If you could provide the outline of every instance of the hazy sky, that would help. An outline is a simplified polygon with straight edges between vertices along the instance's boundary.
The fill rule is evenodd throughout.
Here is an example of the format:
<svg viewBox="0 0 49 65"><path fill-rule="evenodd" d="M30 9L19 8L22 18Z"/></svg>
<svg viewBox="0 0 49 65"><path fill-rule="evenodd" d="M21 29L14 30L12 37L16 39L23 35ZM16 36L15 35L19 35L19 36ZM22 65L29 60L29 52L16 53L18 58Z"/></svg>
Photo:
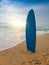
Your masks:
<svg viewBox="0 0 49 65"><path fill-rule="evenodd" d="M30 9L34 9L36 21L37 26L49 26L49 0L0 0L0 22L5 22L9 23L14 24L19 21L26 22L26 18L28 13Z"/></svg>

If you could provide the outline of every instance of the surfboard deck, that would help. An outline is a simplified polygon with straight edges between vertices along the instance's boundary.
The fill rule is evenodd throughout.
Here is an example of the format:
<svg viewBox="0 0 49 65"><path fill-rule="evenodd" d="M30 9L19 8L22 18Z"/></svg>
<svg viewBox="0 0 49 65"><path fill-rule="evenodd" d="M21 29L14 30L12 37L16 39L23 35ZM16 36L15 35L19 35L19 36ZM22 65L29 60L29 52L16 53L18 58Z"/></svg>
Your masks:
<svg viewBox="0 0 49 65"><path fill-rule="evenodd" d="M31 9L28 14L26 24L26 40L27 50L34 52L35 52L36 42L36 26L35 17L33 9Z"/></svg>

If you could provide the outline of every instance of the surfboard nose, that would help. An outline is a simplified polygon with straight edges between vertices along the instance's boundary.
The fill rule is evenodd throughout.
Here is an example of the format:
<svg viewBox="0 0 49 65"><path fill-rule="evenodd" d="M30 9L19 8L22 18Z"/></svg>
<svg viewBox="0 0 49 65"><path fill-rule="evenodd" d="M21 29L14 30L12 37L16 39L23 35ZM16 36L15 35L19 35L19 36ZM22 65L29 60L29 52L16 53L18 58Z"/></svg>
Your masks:
<svg viewBox="0 0 49 65"><path fill-rule="evenodd" d="M29 15L30 13L34 14L34 10L32 9L29 11Z"/></svg>

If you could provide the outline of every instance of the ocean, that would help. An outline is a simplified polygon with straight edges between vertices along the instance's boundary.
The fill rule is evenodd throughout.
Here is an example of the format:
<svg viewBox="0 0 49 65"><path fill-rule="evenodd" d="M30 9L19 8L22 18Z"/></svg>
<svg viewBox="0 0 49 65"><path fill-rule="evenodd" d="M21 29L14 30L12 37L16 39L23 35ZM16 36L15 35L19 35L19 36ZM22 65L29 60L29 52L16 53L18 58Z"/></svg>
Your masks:
<svg viewBox="0 0 49 65"><path fill-rule="evenodd" d="M1 25L0 23L0 51L2 51L9 48L16 46L16 45L25 40L25 30L21 31L23 30L20 31L18 31L17 32L16 27L15 28L11 26L8 25L4 26L6 25ZM48 34L49 32L49 28L47 29L40 29L42 28L36 30L36 36L43 35L44 34Z"/></svg>
<svg viewBox="0 0 49 65"><path fill-rule="evenodd" d="M39 25L35 27L37 27L36 32L36 36L43 35L44 34L48 34L49 32L49 6L48 8L49 5L45 3L45 4L40 3L42 4L36 4L36 3L32 5L31 4L30 2L32 1L29 2L29 0L25 0L23 1L28 1L28 5L27 2L23 2L25 3L22 2L22 3L18 1L19 0L12 0L14 1L10 0L0 0L0 51L13 47L18 44L24 40L25 40L25 28L24 30L16 31L19 30L15 27L14 27L10 25L15 25L19 26L20 25L19 29L21 26L21 25L25 26L23 25L26 20L28 13L30 9L33 9L35 13L36 25ZM6 24L9 23L11 24ZM45 26L42 26L43 25Z"/></svg>

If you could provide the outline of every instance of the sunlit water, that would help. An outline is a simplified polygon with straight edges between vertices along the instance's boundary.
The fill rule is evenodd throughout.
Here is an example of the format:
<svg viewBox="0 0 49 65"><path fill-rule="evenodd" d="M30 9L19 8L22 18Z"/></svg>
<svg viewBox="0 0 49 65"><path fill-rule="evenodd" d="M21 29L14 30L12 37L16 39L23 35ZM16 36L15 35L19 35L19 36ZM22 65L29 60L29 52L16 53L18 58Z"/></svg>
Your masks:
<svg viewBox="0 0 49 65"><path fill-rule="evenodd" d="M17 45L17 44L21 44L19 43L23 41L24 39L25 41L25 30L23 31L17 31L16 28L13 28L9 26L10 27L6 26L0 26L0 51L13 47ZM37 31L36 34L37 36L40 35L49 33L49 31Z"/></svg>

